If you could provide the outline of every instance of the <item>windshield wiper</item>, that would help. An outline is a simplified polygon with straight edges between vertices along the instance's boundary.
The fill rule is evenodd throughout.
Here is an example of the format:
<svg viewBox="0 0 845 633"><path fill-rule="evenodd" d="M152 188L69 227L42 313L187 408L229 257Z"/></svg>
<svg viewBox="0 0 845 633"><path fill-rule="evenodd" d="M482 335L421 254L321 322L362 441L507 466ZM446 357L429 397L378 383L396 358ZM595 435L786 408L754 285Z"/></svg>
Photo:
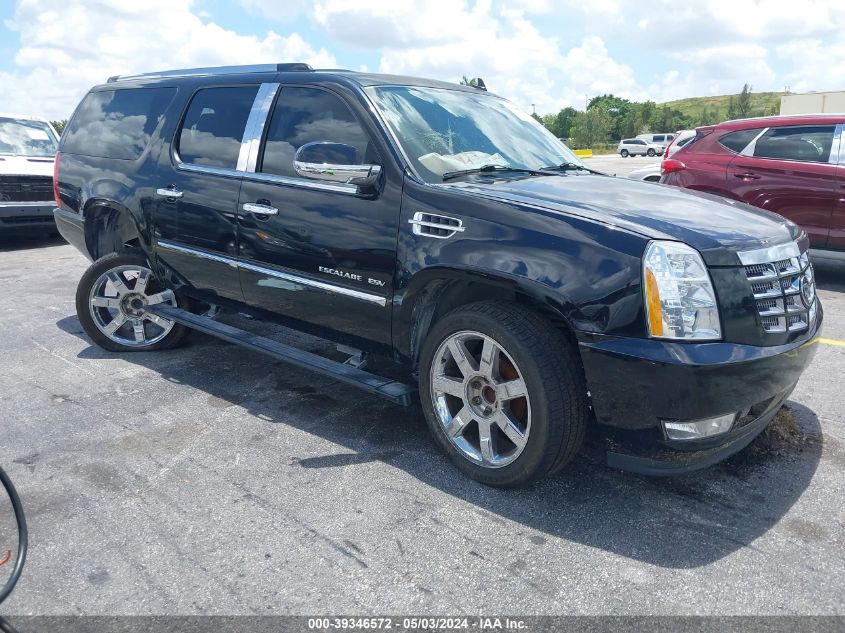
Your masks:
<svg viewBox="0 0 845 633"><path fill-rule="evenodd" d="M600 175L608 175L608 174L571 162L567 162L559 165L541 167L540 171L560 171L564 172L569 171L586 171L593 174Z"/></svg>
<svg viewBox="0 0 845 633"><path fill-rule="evenodd" d="M467 175L488 173L497 172L510 172L525 173L531 175L549 175L541 171L524 168L492 164L488 164L480 167L476 168L447 172L442 175L442 180L445 181L457 177Z"/></svg>

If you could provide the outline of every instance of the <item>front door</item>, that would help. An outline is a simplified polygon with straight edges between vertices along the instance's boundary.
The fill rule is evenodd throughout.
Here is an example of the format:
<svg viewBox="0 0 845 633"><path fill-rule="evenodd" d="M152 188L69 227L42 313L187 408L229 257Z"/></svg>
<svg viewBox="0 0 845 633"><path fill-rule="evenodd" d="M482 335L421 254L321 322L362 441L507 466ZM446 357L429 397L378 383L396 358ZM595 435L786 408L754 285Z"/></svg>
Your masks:
<svg viewBox="0 0 845 633"><path fill-rule="evenodd" d="M160 259L172 269L183 282L210 301L219 296L241 301L243 297L236 266L237 248L237 205L242 173L236 169L245 128L258 88L254 85L204 88L195 93L179 128L175 134L173 152L163 156L156 191L157 252Z"/></svg>
<svg viewBox="0 0 845 633"><path fill-rule="evenodd" d="M255 172L244 175L239 202L239 237L241 285L247 303L329 330L383 344L390 344L390 304L395 263L401 184L387 173L372 193L359 193L354 186L301 178L293 168L294 152L305 143L322 141L349 144L357 150L358 164L381 164L381 159L368 134L347 105L337 94L317 87L282 86L268 122L263 146L259 152Z"/></svg>
<svg viewBox="0 0 845 633"><path fill-rule="evenodd" d="M831 216L837 203L838 193L836 189L836 163L830 161L835 129L835 125L772 127L756 140L753 148L746 148L752 155L737 155L727 169L728 187L742 200L754 206L777 213L796 223L807 232L812 248L826 248L829 236Z"/></svg>

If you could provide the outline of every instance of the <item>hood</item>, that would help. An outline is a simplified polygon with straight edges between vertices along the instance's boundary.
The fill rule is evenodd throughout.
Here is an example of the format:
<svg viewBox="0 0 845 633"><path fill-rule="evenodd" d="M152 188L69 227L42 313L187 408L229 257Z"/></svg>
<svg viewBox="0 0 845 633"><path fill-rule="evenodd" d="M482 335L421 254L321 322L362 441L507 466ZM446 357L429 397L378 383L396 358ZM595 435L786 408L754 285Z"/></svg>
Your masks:
<svg viewBox="0 0 845 633"><path fill-rule="evenodd" d="M547 210L580 217L619 227L652 239L680 240L697 249L709 265L738 265L736 252L772 246L798 239L802 232L797 226L780 216L732 200L670 186L606 176L571 174L498 180L478 179L448 185L468 193L507 202L542 207Z"/></svg>
<svg viewBox="0 0 845 633"><path fill-rule="evenodd" d="M0 175L14 175L18 176L23 175L46 176L53 176L54 157L32 157L8 155L0 154Z"/></svg>

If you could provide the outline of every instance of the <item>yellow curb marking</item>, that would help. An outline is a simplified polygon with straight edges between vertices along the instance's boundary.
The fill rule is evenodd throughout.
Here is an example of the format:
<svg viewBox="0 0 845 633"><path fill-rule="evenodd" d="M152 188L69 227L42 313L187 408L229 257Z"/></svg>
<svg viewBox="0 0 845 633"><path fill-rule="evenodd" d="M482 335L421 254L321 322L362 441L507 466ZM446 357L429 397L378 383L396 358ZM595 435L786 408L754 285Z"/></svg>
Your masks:
<svg viewBox="0 0 845 633"><path fill-rule="evenodd" d="M820 343L835 346L841 347L845 347L845 341L833 339L824 338L820 338L816 340Z"/></svg>

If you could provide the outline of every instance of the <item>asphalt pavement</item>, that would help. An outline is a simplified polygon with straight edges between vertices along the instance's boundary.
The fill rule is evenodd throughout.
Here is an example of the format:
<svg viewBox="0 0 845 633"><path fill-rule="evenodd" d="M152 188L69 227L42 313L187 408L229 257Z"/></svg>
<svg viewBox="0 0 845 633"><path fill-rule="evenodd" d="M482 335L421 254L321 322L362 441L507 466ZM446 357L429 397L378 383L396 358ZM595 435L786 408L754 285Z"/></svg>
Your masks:
<svg viewBox="0 0 845 633"><path fill-rule="evenodd" d="M819 293L826 309L825 341L787 404L797 423L783 438L767 436L727 463L677 479L652 479L608 469L596 447L588 447L564 473L523 490L495 490L467 480L437 451L417 410L400 408L342 385L196 333L185 348L162 352L115 354L96 348L83 333L74 312L74 288L88 262L71 247L54 239L0 243L0 460L19 488L30 522L30 553L23 579L0 611L4 614L459 614L845 614L845 389L845 267L818 267ZM326 350L326 344L273 326L272 334L314 350ZM0 505L0 540L12 538L8 510ZM636 167L646 159L615 159Z"/></svg>

